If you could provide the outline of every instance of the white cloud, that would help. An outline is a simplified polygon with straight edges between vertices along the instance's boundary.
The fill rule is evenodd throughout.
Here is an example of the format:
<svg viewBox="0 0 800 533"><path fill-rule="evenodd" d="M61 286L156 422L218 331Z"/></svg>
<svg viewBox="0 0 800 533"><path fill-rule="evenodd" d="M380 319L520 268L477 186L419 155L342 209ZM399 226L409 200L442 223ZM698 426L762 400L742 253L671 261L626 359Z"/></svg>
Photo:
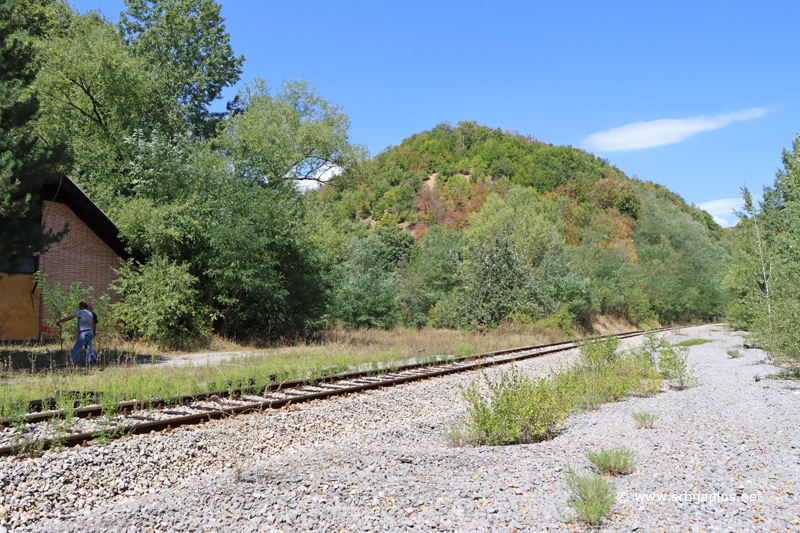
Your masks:
<svg viewBox="0 0 800 533"><path fill-rule="evenodd" d="M599 132L588 136L581 144L589 150L602 152L615 151L636 150L666 145L680 142L698 133L718 129L738 121L752 120L766 115L771 110L763 108L752 108L754 109L719 114L712 116L701 116L682 119L664 119L646 122L638 122Z"/></svg>
<svg viewBox="0 0 800 533"><path fill-rule="evenodd" d="M730 199L721 199L697 204L697 207L708 212L721 227L731 227L739 221L733 212L742 208L744 203L742 198L732 198Z"/></svg>

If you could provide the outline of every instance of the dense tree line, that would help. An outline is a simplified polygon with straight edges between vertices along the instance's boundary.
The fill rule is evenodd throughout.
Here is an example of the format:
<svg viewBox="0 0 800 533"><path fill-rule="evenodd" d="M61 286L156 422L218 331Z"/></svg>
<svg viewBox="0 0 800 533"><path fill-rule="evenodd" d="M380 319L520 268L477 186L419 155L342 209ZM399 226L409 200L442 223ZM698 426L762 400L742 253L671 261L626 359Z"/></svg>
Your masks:
<svg viewBox="0 0 800 533"><path fill-rule="evenodd" d="M735 323L752 331L760 345L774 354L787 355L797 358L800 351L800 338L798 334L800 319L800 302L797 297L800 286L800 196L800 136L795 136L791 150L783 150L783 169L778 172L772 187L765 187L763 201L757 206L747 186L743 187L744 206L739 215L740 221L730 234L733 261L725 279L725 287L732 295L726 314Z"/></svg>
<svg viewBox="0 0 800 533"><path fill-rule="evenodd" d="M61 145L60 165L118 225L125 240L149 259L121 265L114 311L122 333L175 345L216 333L243 338L298 337L338 323L348 327L429 326L489 330L506 321L569 329L578 324L589 329L596 313L613 314L638 324L709 319L726 305L719 281L727 255L720 229L708 214L691 206L663 187L629 178L606 161L570 146L555 146L515 133L461 121L455 128L445 123L409 138L370 159L365 149L350 142L348 116L301 78L273 88L258 78L245 85L223 114L209 110L223 88L238 82L244 58L232 51L218 4L212 0L128 0L117 25L97 11L80 13L58 0L17 1L15 14L31 50L24 60L35 76L11 73L40 103L20 118L45 157ZM296 186L301 181L322 183L316 190Z"/></svg>

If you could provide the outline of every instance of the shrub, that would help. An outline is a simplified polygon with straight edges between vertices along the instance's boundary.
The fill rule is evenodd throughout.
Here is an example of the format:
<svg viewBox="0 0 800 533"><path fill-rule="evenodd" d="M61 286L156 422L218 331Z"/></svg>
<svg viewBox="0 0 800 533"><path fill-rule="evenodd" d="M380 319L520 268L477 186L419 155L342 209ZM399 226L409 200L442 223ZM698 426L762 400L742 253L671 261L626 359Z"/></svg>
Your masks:
<svg viewBox="0 0 800 533"><path fill-rule="evenodd" d="M656 415L644 412L634 413L633 412L632 416L634 420L637 424L637 428L642 429L652 429L655 421L658 417Z"/></svg>
<svg viewBox="0 0 800 533"><path fill-rule="evenodd" d="M621 359L612 364L602 361L594 366L577 365L559 373L553 379L554 387L563 397L567 398L572 408L587 410L594 410L604 403L618 400L625 397L641 385L641 377L639 372L631 362L625 359Z"/></svg>
<svg viewBox="0 0 800 533"><path fill-rule="evenodd" d="M481 394L477 381L462 390L462 396L467 406L468 412L464 421L465 432L469 441L476 445L495 445L540 442L553 436L569 411L569 404L547 380L533 380L524 375L518 368L513 367L510 372L501 372L498 381L492 383L484 373L489 389L488 397Z"/></svg>
<svg viewBox="0 0 800 533"><path fill-rule="evenodd" d="M688 355L686 347L675 347L671 346L662 350L659 354L659 360L658 365L662 375L666 379L670 381L672 386L679 389L683 389L694 385L697 382L688 366L687 359Z"/></svg>
<svg viewBox="0 0 800 533"><path fill-rule="evenodd" d="M630 389L633 394L638 397L649 397L660 391L662 383L662 378L651 358L646 352L632 350L622 355L617 363L617 372L628 376L630 381Z"/></svg>
<svg viewBox="0 0 800 533"><path fill-rule="evenodd" d="M331 309L334 318L338 318L347 329L376 327L381 328L389 328L395 325L400 317L395 296L398 289L399 275L391 269L387 270L381 242L375 234L353 242L350 249L350 259L339 265L334 270L335 285L332 292L333 299Z"/></svg>
<svg viewBox="0 0 800 533"><path fill-rule="evenodd" d="M536 326L544 330L552 330L554 329L562 332L565 336L569 337L574 334L574 330L575 318L573 314L569 312L569 308L566 304L559 308L559 310L551 315L536 322Z"/></svg>
<svg viewBox="0 0 800 533"><path fill-rule="evenodd" d="M568 465L565 469L565 478L566 488L570 496L569 504L575 512L575 516L566 518L570 521L576 518L593 527L599 525L606 516L611 512L614 502L613 486L600 475L595 473L589 473L577 472Z"/></svg>
<svg viewBox="0 0 800 533"><path fill-rule="evenodd" d="M642 345L630 351L632 357L644 368L652 366L657 368L662 377L667 380L676 388L684 389L697 383L687 362L688 350L685 346L673 345L663 338L659 338L652 332L648 332Z"/></svg>
<svg viewBox="0 0 800 533"><path fill-rule="evenodd" d="M80 282L72 282L68 289L59 282L51 284L47 281L47 273L37 272L32 276L40 288L44 302L51 311L50 316L44 318L44 323L53 330L60 332L60 341L68 345L74 341L75 335L75 326L65 327L58 326L58 320L74 312L78 307L79 302L84 301L92 303L98 314L102 317L107 307L108 297L104 295L96 299L92 297L93 287L82 287Z"/></svg>
<svg viewBox="0 0 800 533"><path fill-rule="evenodd" d="M119 319L123 331L132 336L145 338L167 346L178 347L185 347L194 340L201 339L205 340L211 335L207 324L210 313L197 303L198 293L196 288L197 279L189 273L188 265L172 263L165 258L157 256L144 265L136 265L131 262L124 263L118 272L120 276L112 287L120 295L120 301L112 306Z"/></svg>
<svg viewBox="0 0 800 533"><path fill-rule="evenodd" d="M610 449L603 448L598 451L590 452L585 453L587 458L598 471L607 475L619 475L632 473L636 465L635 452L621 445Z"/></svg>
<svg viewBox="0 0 800 533"><path fill-rule="evenodd" d="M444 440L447 445L455 447L461 447L469 444L469 440L464 430L464 425L463 421L455 421L445 426L444 433Z"/></svg>
<svg viewBox="0 0 800 533"><path fill-rule="evenodd" d="M615 336L608 336L606 337L600 337L585 341L579 345L583 362L585 365L594 367L605 363L612 364L616 361L617 357L616 351L620 344L620 340Z"/></svg>

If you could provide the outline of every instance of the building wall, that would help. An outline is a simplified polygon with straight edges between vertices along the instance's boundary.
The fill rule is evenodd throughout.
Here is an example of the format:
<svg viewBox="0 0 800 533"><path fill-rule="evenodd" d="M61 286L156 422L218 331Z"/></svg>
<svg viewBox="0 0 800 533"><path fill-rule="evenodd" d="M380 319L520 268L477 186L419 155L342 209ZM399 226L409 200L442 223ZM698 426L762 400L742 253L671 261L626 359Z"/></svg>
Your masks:
<svg viewBox="0 0 800 533"><path fill-rule="evenodd" d="M66 205L45 201L43 205L43 227L57 230L62 228L64 223L68 221L70 230L61 241L51 246L49 250L39 258L39 270L45 274L48 286L52 287L58 282L63 287L68 289L73 282L80 282L83 288L93 287L91 294L95 299L103 294L114 295L109 286L116 278L115 268L119 268L120 257L102 240ZM52 331L43 320L53 316L53 311L40 304L39 328L43 339L57 337L57 331Z"/></svg>
<svg viewBox="0 0 800 533"><path fill-rule="evenodd" d="M0 273L0 331L0 339L17 341L34 339L38 338L38 322L40 298L39 292L33 280L33 274L19 274L11 275Z"/></svg>

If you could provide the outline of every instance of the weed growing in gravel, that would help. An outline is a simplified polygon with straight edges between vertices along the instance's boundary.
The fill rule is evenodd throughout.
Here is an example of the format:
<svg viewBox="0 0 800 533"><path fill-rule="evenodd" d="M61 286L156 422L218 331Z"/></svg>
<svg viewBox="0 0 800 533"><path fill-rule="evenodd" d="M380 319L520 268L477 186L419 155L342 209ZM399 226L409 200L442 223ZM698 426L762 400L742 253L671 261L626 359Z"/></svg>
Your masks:
<svg viewBox="0 0 800 533"><path fill-rule="evenodd" d="M466 442L476 445L498 445L541 441L554 435L567 414L574 410L584 411L596 409L604 403L617 401L630 395L649 397L661 390L663 379L669 379L675 388L684 388L696 383L686 363L687 349L674 346L650 332L641 346L625 352L617 353L618 342L616 338L591 340L581 345L581 363L554 373L549 380L534 381L515 368L509 373L501 372L496 383L486 379L489 389L488 394L482 394L478 382L462 389L462 396L467 408L467 414L461 422L461 426L446 428L444 440L454 445L461 445Z"/></svg>
<svg viewBox="0 0 800 533"><path fill-rule="evenodd" d="M586 453L586 457L599 472L608 475L619 475L631 473L634 469L636 464L635 453L631 450L622 445L610 449L602 448L597 451L591 451Z"/></svg>
<svg viewBox="0 0 800 533"><path fill-rule="evenodd" d="M613 364L617 359L617 355L616 351L619 347L620 341L616 336L608 336L603 338L596 338L587 340L578 344L581 354L583 364L594 368L604 364Z"/></svg>
<svg viewBox="0 0 800 533"><path fill-rule="evenodd" d="M62 411L62 418L54 418L50 421L53 438L52 436L51 448L58 450L62 449L65 444L65 440L69 433L73 423L75 408L75 394L67 393L59 396L56 408Z"/></svg>
<svg viewBox="0 0 800 533"><path fill-rule="evenodd" d="M637 429L652 429L655 421L658 417L656 415L644 412L634 413L633 412L632 416L634 420L637 424Z"/></svg>
<svg viewBox="0 0 800 533"><path fill-rule="evenodd" d="M572 516L561 516L564 520L571 522L577 519L593 527L598 526L611 511L614 503L614 487L608 481L598 474L590 472L578 472L568 465L564 470L564 477L567 491L571 497L568 504L576 513Z"/></svg>
<svg viewBox="0 0 800 533"><path fill-rule="evenodd" d="M728 349L726 353L732 358L736 358L741 357L741 355L739 351L735 349Z"/></svg>
<svg viewBox="0 0 800 533"><path fill-rule="evenodd" d="M21 454L25 453L31 443L25 436L25 430L26 422L24 413L15 417L11 425L14 433L12 439L11 448L15 454Z"/></svg>
<svg viewBox="0 0 800 533"><path fill-rule="evenodd" d="M501 371L498 380L493 382L483 373L489 389L488 396L481 395L479 383L474 382L462 390L462 397L467 406L468 413L463 421L464 431L469 441L476 445L496 445L537 442L548 439L554 435L569 411L570 405L548 380L534 380L524 375L522 371L515 366L509 372Z"/></svg>
<svg viewBox="0 0 800 533"><path fill-rule="evenodd" d="M631 351L644 361L648 357L657 367L663 378L669 381L674 388L683 389L693 386L697 383L692 370L687 364L688 350L686 346L672 345L663 338L659 338L652 332L646 334L644 342L637 348Z"/></svg>
<svg viewBox="0 0 800 533"><path fill-rule="evenodd" d="M682 350L678 349L662 352L659 362L659 368L664 378L670 381L670 385L675 388L681 390L691 387L697 384L697 379L694 377L692 369L688 366L687 359L687 355L685 348Z"/></svg>
<svg viewBox="0 0 800 533"><path fill-rule="evenodd" d="M235 483L241 482L244 474L245 474L252 464L252 447L241 454L232 451L229 458L233 471Z"/></svg>
<svg viewBox="0 0 800 533"><path fill-rule="evenodd" d="M693 346L702 345L708 343L714 342L714 340L708 339L692 339L684 341L674 344L674 346L681 347L689 347Z"/></svg>
<svg viewBox="0 0 800 533"><path fill-rule="evenodd" d="M462 420L458 420L445 425L443 438L446 445L454 447L462 447L470 444L469 439L465 432L465 426Z"/></svg>

